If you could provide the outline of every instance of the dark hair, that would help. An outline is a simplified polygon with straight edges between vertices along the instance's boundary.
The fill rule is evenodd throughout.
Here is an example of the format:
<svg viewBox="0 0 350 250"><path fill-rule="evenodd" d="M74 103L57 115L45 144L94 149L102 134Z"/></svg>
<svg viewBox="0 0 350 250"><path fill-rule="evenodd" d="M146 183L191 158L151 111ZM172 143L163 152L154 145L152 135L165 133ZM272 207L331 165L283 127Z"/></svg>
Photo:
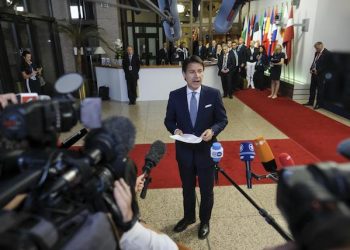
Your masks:
<svg viewBox="0 0 350 250"><path fill-rule="evenodd" d="M187 68L190 63L197 63L202 65L203 67L203 71L204 69L204 63L200 57L195 55L192 55L192 56L185 59L182 65L182 72L186 72Z"/></svg>
<svg viewBox="0 0 350 250"><path fill-rule="evenodd" d="M260 51L260 48L263 48L263 52L261 53L266 54L266 50L264 46L262 45L260 45L259 48Z"/></svg>
<svg viewBox="0 0 350 250"><path fill-rule="evenodd" d="M32 53L26 50L22 52L22 56L24 57L28 54L30 54Z"/></svg>

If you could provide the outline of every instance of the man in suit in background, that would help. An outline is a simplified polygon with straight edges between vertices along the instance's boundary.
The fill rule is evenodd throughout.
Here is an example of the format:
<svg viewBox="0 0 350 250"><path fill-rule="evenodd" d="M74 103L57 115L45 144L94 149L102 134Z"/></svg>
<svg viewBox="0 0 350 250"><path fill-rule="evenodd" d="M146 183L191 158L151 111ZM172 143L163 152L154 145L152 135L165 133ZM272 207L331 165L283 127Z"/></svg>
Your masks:
<svg viewBox="0 0 350 250"><path fill-rule="evenodd" d="M129 103L129 105L134 105L136 104L137 92L137 80L139 79L140 61L139 56L135 54L134 53L133 47L129 45L127 48L127 52L124 57L122 63L125 75L125 77L127 84Z"/></svg>
<svg viewBox="0 0 350 250"><path fill-rule="evenodd" d="M239 88L242 89L244 88L244 82L246 79L246 71L247 53L247 48L244 43L244 41L242 37L240 37L238 41L237 54L238 52L239 62L239 84Z"/></svg>
<svg viewBox="0 0 350 250"><path fill-rule="evenodd" d="M207 55L208 59L212 58L216 58L216 40L212 40L211 45L208 49Z"/></svg>
<svg viewBox="0 0 350 250"><path fill-rule="evenodd" d="M157 63L159 65L164 65L164 64L166 65L170 63L169 50L168 45L167 43L163 43L163 48L159 50L158 54Z"/></svg>
<svg viewBox="0 0 350 250"><path fill-rule="evenodd" d="M236 59L233 52L229 52L228 48L229 47L225 44L222 45L223 54L220 55L217 63L219 70L218 74L221 78L222 85L224 93L223 96L225 99L228 95L230 99L232 99L233 89L232 74L234 74L238 69L236 61Z"/></svg>
<svg viewBox="0 0 350 250"><path fill-rule="evenodd" d="M325 73L330 65L328 65L330 53L324 46L322 42L317 42L314 44L315 52L314 59L312 64L310 68L311 78L310 92L309 101L303 105L308 106L313 106L316 96L316 103L313 109L318 109L322 106L323 102L324 93L325 77ZM317 89L317 95L315 94Z"/></svg>
<svg viewBox="0 0 350 250"><path fill-rule="evenodd" d="M187 85L170 93L164 124L169 132L176 135L193 134L202 138L202 142L196 144L192 144L176 141L176 157L178 164L183 190L183 197L184 217L177 224L174 228L174 232L182 232L191 224L195 223L196 217L195 209L196 205L195 187L196 185L196 175L198 177L201 196L201 200L199 216L201 221L198 233L199 239L205 239L209 233L209 223L214 200L213 199L214 173L214 163L210 156L210 150L212 143L216 141L216 137L226 126L228 122L225 109L223 105L220 92L216 89L202 85L202 81L204 76L204 63L199 57L194 55L186 59L182 65L182 73Z"/></svg>
<svg viewBox="0 0 350 250"><path fill-rule="evenodd" d="M199 40L198 45L195 50L195 53L194 54L198 56L203 60L207 58L207 50L205 46L204 46L202 41L200 41Z"/></svg>
<svg viewBox="0 0 350 250"><path fill-rule="evenodd" d="M237 42L235 41L230 41L231 45L231 51L229 48L229 53L231 54L234 59L234 69L236 69L231 72L231 78L232 92L237 91L240 87L240 71L239 73L240 65L240 59L239 54L237 51Z"/></svg>

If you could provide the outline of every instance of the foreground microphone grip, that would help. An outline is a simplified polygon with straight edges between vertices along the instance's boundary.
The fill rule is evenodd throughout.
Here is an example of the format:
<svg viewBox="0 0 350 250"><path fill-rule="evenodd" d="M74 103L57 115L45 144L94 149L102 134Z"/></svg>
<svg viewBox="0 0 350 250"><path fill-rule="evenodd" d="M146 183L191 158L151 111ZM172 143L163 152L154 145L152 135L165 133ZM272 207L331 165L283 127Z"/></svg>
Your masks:
<svg viewBox="0 0 350 250"><path fill-rule="evenodd" d="M252 188L252 177L251 166L250 161L245 161L246 173L247 188L250 189Z"/></svg>

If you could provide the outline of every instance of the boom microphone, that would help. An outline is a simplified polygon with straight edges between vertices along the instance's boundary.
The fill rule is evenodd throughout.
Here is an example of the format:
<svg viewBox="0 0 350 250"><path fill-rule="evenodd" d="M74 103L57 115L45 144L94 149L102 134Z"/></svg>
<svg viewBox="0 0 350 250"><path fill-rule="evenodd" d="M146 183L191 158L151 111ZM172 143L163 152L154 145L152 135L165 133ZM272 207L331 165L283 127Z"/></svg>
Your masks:
<svg viewBox="0 0 350 250"><path fill-rule="evenodd" d="M277 167L274 156L272 152L270 147L267 142L263 137L259 137L254 140L254 144L256 149L256 152L261 161L262 164L264 168L267 172L275 172L277 171Z"/></svg>
<svg viewBox="0 0 350 250"><path fill-rule="evenodd" d="M344 140L339 144L337 148L337 152L340 153L340 154L348 159L350 159L350 139L345 139L347 140Z"/></svg>
<svg viewBox="0 0 350 250"><path fill-rule="evenodd" d="M224 0L222 3L220 8L216 17L215 16L214 28L217 33L227 33L230 29L235 18L244 4L246 0Z"/></svg>
<svg viewBox="0 0 350 250"><path fill-rule="evenodd" d="M162 141L158 140L152 144L148 153L146 154L145 159L145 163L142 169L142 171L145 175L145 179L144 186L141 192L140 197L143 199L145 199L147 192L148 186L151 181L150 173L152 168L156 166L164 155L166 150L166 146Z"/></svg>
<svg viewBox="0 0 350 250"><path fill-rule="evenodd" d="M181 32L180 21L177 8L177 0L158 0L158 4L160 11L169 16L169 20L165 20L165 19L162 20L163 24L163 26L166 38L171 42L173 42L180 39L181 37Z"/></svg>
<svg viewBox="0 0 350 250"><path fill-rule="evenodd" d="M240 159L245 162L246 172L246 174L247 188L250 189L252 188L252 175L250 162L254 159L255 155L253 143L249 142L244 142L240 144Z"/></svg>
<svg viewBox="0 0 350 250"><path fill-rule="evenodd" d="M289 154L285 153L281 153L279 156L279 160L281 164L282 167L287 167L296 165L295 164L295 163L293 159Z"/></svg>

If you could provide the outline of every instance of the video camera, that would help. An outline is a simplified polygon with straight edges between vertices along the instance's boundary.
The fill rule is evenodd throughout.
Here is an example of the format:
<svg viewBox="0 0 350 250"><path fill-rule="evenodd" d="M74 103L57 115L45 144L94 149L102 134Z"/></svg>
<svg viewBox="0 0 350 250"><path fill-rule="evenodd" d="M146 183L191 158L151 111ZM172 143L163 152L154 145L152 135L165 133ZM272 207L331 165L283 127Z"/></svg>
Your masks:
<svg viewBox="0 0 350 250"><path fill-rule="evenodd" d="M122 117L112 117L104 120L99 128L94 128L86 135L84 147L80 151L76 151L56 148L58 132L68 131L78 123L80 113L79 104L70 96L69 92L78 89L82 82L82 77L76 74L71 75L60 78L55 86L56 90L65 96L49 101L39 101L23 104L8 106L1 115L1 133L9 139L15 141L28 140L30 147L24 149L1 151L0 156L0 205L2 209L0 213L0 249L90 249L116 249L117 243L113 224L120 230L126 231L136 222L139 212L134 188L136 179L136 166L127 156L134 144L135 136L135 128L129 119ZM132 200L133 220L127 224L123 222L123 217L113 197L113 183L122 177L131 188ZM16 206L11 205L22 193L26 197ZM9 203L12 211L7 211ZM111 214L111 220L106 214ZM69 88L64 87L69 84Z"/></svg>
<svg viewBox="0 0 350 250"><path fill-rule="evenodd" d="M277 205L287 222L295 240L302 249L332 249L346 247L350 247L350 241L349 237L350 229L350 164L337 164L333 162L326 162L322 163L283 169L281 172L277 188Z"/></svg>

